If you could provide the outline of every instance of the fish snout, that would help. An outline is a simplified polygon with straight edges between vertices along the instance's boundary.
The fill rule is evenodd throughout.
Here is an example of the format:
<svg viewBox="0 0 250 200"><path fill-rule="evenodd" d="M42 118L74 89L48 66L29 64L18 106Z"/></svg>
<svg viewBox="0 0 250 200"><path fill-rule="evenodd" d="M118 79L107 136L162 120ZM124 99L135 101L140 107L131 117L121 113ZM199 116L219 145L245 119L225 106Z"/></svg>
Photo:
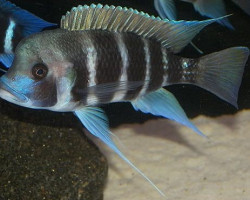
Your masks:
<svg viewBox="0 0 250 200"><path fill-rule="evenodd" d="M14 89L9 82L11 81L3 75L0 79L0 97L8 101L10 101L16 104L24 103L28 102L28 98L25 95L18 91Z"/></svg>

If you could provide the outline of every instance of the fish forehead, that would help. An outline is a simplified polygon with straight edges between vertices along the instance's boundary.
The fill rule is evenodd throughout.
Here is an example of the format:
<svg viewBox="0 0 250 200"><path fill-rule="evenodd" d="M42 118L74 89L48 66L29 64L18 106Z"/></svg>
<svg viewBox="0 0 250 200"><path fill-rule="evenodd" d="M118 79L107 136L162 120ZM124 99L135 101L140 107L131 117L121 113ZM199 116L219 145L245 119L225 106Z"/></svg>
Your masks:
<svg viewBox="0 0 250 200"><path fill-rule="evenodd" d="M61 29L57 29L55 30L50 30L35 34L23 40L18 47L19 53L27 55L36 55L44 59L44 62L50 62L49 58L56 60L62 60L74 58L78 56L83 53L92 50L87 47L91 47L88 35L85 31L69 31Z"/></svg>

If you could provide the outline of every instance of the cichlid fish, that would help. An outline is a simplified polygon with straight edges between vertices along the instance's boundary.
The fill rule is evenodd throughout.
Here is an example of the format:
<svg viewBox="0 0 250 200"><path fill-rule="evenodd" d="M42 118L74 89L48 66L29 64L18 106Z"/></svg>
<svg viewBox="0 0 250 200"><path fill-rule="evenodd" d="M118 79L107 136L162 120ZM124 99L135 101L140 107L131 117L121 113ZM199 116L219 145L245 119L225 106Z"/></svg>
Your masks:
<svg viewBox="0 0 250 200"><path fill-rule="evenodd" d="M1 26L0 33L0 61L5 67L9 68L11 65L14 58L14 51L17 45L21 40L23 38L34 33L39 32L43 29L47 27L55 26L55 24L47 22L36 16L27 11L20 8L6 0L0 0L0 22Z"/></svg>
<svg viewBox="0 0 250 200"><path fill-rule="evenodd" d="M200 13L203 17L204 16L211 18L216 18L221 17L226 15L225 5L224 4L223 0L183 0L181 1L192 3L196 11ZM171 20L177 20L176 11L174 0L154 0L154 4L157 11L159 15L163 18L167 18ZM223 19L216 21L219 23L231 29L235 29L234 28L228 20L227 18L223 18ZM246 1L248 0L244 0L242 1Z"/></svg>
<svg viewBox="0 0 250 200"><path fill-rule="evenodd" d="M180 83L197 85L215 94L219 97L237 107L237 96L249 50L245 47L234 47L210 54L197 59L180 57L175 54L181 51L202 28L217 20L193 21L176 21L162 20L136 10L118 7L97 5L92 4L91 6L81 6L74 8L61 19L61 29L50 30L31 35L20 42L15 52L15 59L11 67L6 74L0 78L0 97L18 105L36 109L44 109L62 112L73 112L90 132L105 143L155 187L160 193L164 195L145 174L140 171L118 148L111 138L112 134L109 129L107 117L102 109L98 105L121 101L130 102L136 110L174 120L192 129L202 135L201 131L189 120L173 94L161 87Z"/></svg>

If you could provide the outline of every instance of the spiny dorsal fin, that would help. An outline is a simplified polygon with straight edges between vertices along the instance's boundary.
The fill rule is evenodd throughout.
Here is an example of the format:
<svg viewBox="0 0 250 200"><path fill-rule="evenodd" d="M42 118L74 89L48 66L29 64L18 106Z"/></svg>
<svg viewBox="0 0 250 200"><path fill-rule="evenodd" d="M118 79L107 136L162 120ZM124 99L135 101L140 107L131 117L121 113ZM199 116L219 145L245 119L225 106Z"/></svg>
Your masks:
<svg viewBox="0 0 250 200"><path fill-rule="evenodd" d="M143 12L139 12L133 9L123 8L119 6L118 7L98 4L98 5L92 4L89 6L85 5L72 8L71 12L67 12L65 16L62 16L61 21L61 28L66 29L71 31L80 30L105 30L117 32L131 32L146 38L153 38L162 43L163 46L169 49L175 53L179 52L190 42L200 30L209 24L217 20L218 19L213 19L202 21L170 21L167 19L162 20L158 17L150 16Z"/></svg>

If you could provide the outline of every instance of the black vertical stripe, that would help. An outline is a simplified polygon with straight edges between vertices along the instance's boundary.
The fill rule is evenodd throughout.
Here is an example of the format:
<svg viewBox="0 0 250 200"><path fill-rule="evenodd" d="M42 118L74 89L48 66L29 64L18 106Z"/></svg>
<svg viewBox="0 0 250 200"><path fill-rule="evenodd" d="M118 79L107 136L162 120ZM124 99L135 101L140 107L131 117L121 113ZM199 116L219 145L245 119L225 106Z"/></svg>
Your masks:
<svg viewBox="0 0 250 200"><path fill-rule="evenodd" d="M146 70L146 63L144 45L142 38L134 34L130 33L124 33L123 36L124 42L128 52L128 66L127 73L128 81L143 81L145 80ZM142 88L142 86L134 90L129 90L126 95L124 99L127 100L131 100L137 97Z"/></svg>
<svg viewBox="0 0 250 200"><path fill-rule="evenodd" d="M87 58L84 54L78 57L78 58L70 60L73 62L74 66L75 74L76 76L75 83L71 91L72 96L74 101L76 102L80 102L85 105L87 104L88 88L88 78L89 74L87 69L86 66Z"/></svg>
<svg viewBox="0 0 250 200"><path fill-rule="evenodd" d="M148 92L158 89L162 85L164 72L163 65L163 56L160 43L158 43L154 41L149 41L149 47L150 63L151 67L150 72L150 81L148 86L147 91Z"/></svg>
<svg viewBox="0 0 250 200"><path fill-rule="evenodd" d="M123 65L121 54L120 50L119 52L119 47L115 38L118 33L114 33L106 31L92 31L90 35L97 53L96 74L96 81L97 85L101 84L110 83L117 83L120 78ZM101 94L97 91L96 90L96 94L100 103L107 103L111 101L115 93L115 87L114 89L104 95L102 91ZM118 83L116 87L120 87ZM102 89L102 87L99 88Z"/></svg>
<svg viewBox="0 0 250 200"><path fill-rule="evenodd" d="M167 54L168 60L168 78L167 82L170 83L176 83L180 82L180 81L182 78L182 66L181 62L182 58L173 54L174 53L169 53Z"/></svg>
<svg viewBox="0 0 250 200"><path fill-rule="evenodd" d="M43 80L33 88L33 92L31 94L30 93L33 105L33 106L42 107L51 107L57 104L57 95L56 80L52 78L54 77L48 77L50 78L46 79ZM29 94L28 95L29 97Z"/></svg>
<svg viewBox="0 0 250 200"><path fill-rule="evenodd" d="M73 67L75 72L74 76L76 77L74 85L72 88L71 93L74 102L80 102L84 105L86 105L87 101L88 93L88 85L89 73L87 67L87 54L86 54L88 46L82 46L81 41L82 40L87 40L86 35L77 34L77 32L72 32L69 34L63 34L59 39L58 37L58 41L64 41L60 44L60 47L61 51L67 53L64 55L66 59L73 63Z"/></svg>

